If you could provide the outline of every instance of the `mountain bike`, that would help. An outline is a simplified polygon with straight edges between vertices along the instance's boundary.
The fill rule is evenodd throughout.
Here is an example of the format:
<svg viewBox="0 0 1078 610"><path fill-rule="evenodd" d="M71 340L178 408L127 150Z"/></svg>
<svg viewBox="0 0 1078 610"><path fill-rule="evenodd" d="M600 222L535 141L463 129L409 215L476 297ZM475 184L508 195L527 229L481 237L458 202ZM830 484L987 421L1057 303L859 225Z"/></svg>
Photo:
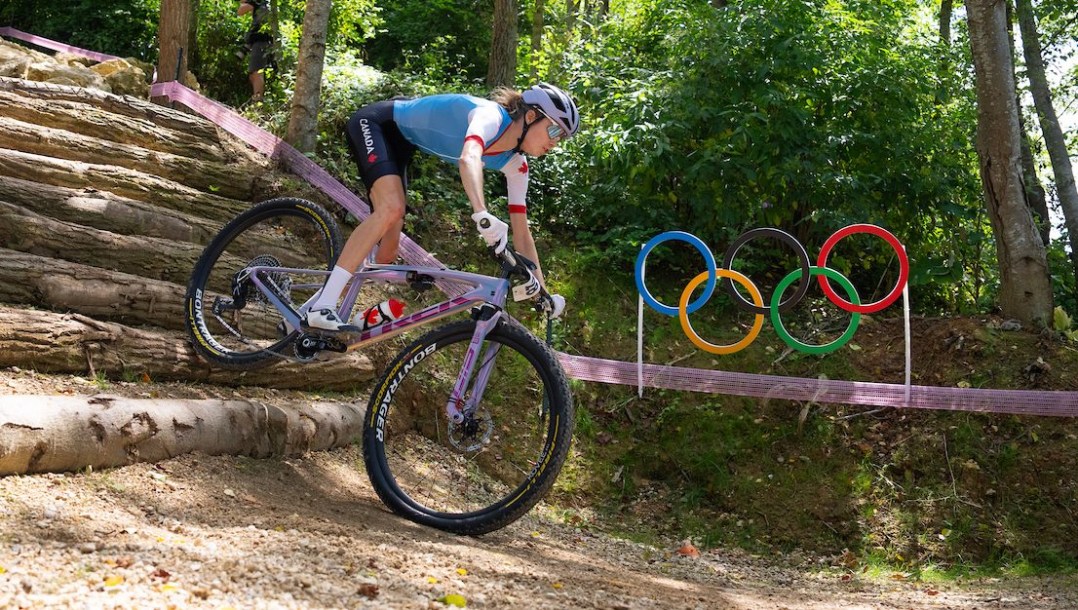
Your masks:
<svg viewBox="0 0 1078 610"><path fill-rule="evenodd" d="M434 328L408 345L396 356L374 386L364 421L363 454L369 478L380 499L394 512L419 523L456 533L478 535L504 527L530 510L550 489L568 454L574 425L574 405L567 379L554 352L504 310L509 294L550 315L551 301L532 273L535 265L508 247L496 259L501 265L497 277L437 267L365 264L355 273L337 313L348 320L363 286L385 285L388 290L413 290L417 295L437 287L437 302L412 313L355 334L327 334L301 328L301 315L333 267L342 245L340 229L331 215L315 203L293 198L279 198L260 203L231 220L204 250L193 271L185 301L185 325L194 349L205 361L237 371L265 366L284 360L309 362L326 354L350 352L467 310L469 317Z"/></svg>

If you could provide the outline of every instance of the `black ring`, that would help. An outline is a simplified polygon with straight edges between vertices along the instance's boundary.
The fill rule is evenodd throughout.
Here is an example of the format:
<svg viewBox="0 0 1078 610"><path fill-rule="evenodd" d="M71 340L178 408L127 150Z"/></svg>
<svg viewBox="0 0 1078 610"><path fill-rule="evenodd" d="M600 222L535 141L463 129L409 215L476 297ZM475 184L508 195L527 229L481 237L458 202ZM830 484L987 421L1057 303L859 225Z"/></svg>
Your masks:
<svg viewBox="0 0 1078 610"><path fill-rule="evenodd" d="M798 289L787 300L780 303L778 308L780 312L784 313L799 303L808 291L811 274L811 264L807 253L803 245L791 235L781 230L773 228L757 228L746 232L739 236L728 248L725 253L722 268L733 271L732 263L735 256L743 245L754 238L764 236L776 238L790 246L800 259L802 275ZM757 314L768 314L771 310L767 307L759 307L745 300L739 293L731 280L727 278L722 278L722 286L741 310ZM764 303L770 302L770 297L764 297Z"/></svg>

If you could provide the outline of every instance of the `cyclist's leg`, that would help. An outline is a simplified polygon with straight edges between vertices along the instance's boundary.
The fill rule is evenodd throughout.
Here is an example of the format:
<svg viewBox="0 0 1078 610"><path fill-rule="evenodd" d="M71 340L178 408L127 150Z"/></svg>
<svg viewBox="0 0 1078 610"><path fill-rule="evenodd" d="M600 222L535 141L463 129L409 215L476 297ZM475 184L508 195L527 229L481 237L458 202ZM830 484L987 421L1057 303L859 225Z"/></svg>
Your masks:
<svg viewBox="0 0 1078 610"><path fill-rule="evenodd" d="M346 127L346 137L372 201L372 214L353 231L326 283L307 312L306 319L308 326L324 330L355 330L337 317L336 308L341 294L363 259L367 257L384 235L400 225L406 205L401 169L398 160L400 156L383 131L384 124L392 124L393 101L376 103L363 108L353 114Z"/></svg>
<svg viewBox="0 0 1078 610"><path fill-rule="evenodd" d="M387 228L378 244L375 260L376 264L390 264L396 261L399 249L400 238L404 223L404 215L407 211L408 172L416 147L406 140L394 121L382 125L383 136L392 152L399 170L400 185L394 183L390 186L380 179L367 187L374 207L389 205L392 209L393 215L404 206L399 217ZM379 190L376 197L374 191L375 187Z"/></svg>

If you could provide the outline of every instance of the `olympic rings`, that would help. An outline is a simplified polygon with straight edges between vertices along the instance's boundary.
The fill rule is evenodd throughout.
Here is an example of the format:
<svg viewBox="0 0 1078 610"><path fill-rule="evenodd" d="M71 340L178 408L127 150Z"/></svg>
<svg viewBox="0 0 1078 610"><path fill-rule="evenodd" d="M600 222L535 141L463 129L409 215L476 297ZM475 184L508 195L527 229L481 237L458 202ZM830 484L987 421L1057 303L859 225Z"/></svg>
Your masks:
<svg viewBox="0 0 1078 610"><path fill-rule="evenodd" d="M687 308L688 313L693 313L703 306L712 295L716 284L716 264L713 254L704 242L695 236L686 232L678 231L667 231L653 238L646 243L638 256L635 267L635 277L638 291L649 306L666 315L671 316L678 316L678 308L665 305L654 299L643 283L643 271L647 256L654 247L667 241L675 240L686 241L695 247L704 258L708 269L707 285L703 294Z"/></svg>
<svg viewBox="0 0 1078 610"><path fill-rule="evenodd" d="M779 282L772 297L771 316L772 323L779 337L789 346L800 351L812 354L825 354L837 350L850 340L857 330L861 317L861 313L853 313L847 329L842 336L827 344L819 345L808 345L797 340L788 333L780 318L780 309L776 306L785 290L799 275L799 271L793 271ZM860 299L852 283L840 273L830 268L814 266L810 268L810 274L818 276L825 276L835 280L845 289L853 303L859 303Z"/></svg>
<svg viewBox="0 0 1078 610"><path fill-rule="evenodd" d="M809 289L810 263L808 255L804 247L790 234L775 228L757 228L742 234L729 246L725 254L722 267L728 269L733 269L732 262L737 253L744 244L758 236L768 236L777 238L790 246L798 257L801 265L801 281L794 295L787 301L780 304L779 308L782 312L786 312L801 301ZM747 303L729 280L725 280L723 284L725 288L739 308L752 313L768 313L768 309Z"/></svg>
<svg viewBox="0 0 1078 610"><path fill-rule="evenodd" d="M764 317L761 312L755 315L754 323L748 334L739 342L726 346L721 346L710 343L700 337L692 327L688 319L688 312L687 305L689 298L696 287L708 277L708 272L702 272L687 285L682 294L679 302L678 315L683 331L696 346L710 353L722 355L735 353L746 347L754 341L762 328ZM757 307L762 309L763 299L759 290L747 277L737 271L726 269L717 269L717 275L728 280L732 279L743 285L750 293Z"/></svg>
<svg viewBox="0 0 1078 610"><path fill-rule="evenodd" d="M899 277L893 290L885 297L877 302L864 305L857 305L843 300L836 294L829 284L826 277L820 275L819 280L824 292L833 303L848 311L859 313L874 313L888 306L897 300L906 284L909 273L909 262L904 248L894 235L882 228L874 225L862 224L848 226L834 233L825 243L820 252L817 263L817 267L826 267L827 258L831 250L839 240L849 235L857 233L869 233L883 238L892 246L899 260Z"/></svg>
<svg viewBox="0 0 1078 610"><path fill-rule="evenodd" d="M900 296L909 278L909 262L902 245L893 234L876 225L858 224L843 228L827 239L814 266L810 265L809 258L803 246L791 235L778 229L764 228L751 230L739 236L726 251L722 267L717 267L712 252L698 237L682 231L669 231L652 238L642 248L635 265L635 281L642 299L652 308L666 315L678 317L683 330L691 341L699 348L714 354L732 354L745 348L755 340L761 330L764 314L768 313L779 337L789 346L800 351L816 354L830 353L848 342L856 332L862 313L874 313L890 305ZM826 267L827 256L841 238L858 233L868 233L883 238L895 250L899 263L899 277L893 290L881 300L862 305L856 290L850 281L837 271ZM658 302L643 284L644 265L649 254L659 244L674 240L687 242L699 251L707 263L707 270L691 280L682 293L676 308ZM816 276L827 298L841 309L852 314L847 330L837 339L824 345L808 345L793 338L783 325L780 314L788 311L799 303L807 293L810 276ZM769 307L764 307L764 299L752 280L731 268L733 261L741 247L750 240L763 236L776 238L790 246L798 257L801 269L793 271L779 282L769 300ZM722 278L723 286L739 308L755 314L752 328L743 339L730 345L715 345L700 337L687 318L706 303L713 294L718 278ZM793 295L784 302L782 296L791 283L800 278L801 282ZM839 297L829 283L829 279L838 282L850 300ZM752 298L753 304L746 301L734 286L734 281L744 287ZM704 294L689 304L692 292L705 282Z"/></svg>

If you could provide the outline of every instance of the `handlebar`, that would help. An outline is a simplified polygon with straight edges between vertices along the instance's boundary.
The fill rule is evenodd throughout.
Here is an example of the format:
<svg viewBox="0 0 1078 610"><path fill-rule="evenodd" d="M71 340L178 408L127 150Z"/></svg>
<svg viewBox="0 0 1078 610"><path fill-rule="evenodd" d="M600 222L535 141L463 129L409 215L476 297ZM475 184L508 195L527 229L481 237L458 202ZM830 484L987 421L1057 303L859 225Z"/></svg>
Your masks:
<svg viewBox="0 0 1078 610"><path fill-rule="evenodd" d="M514 301L535 300L534 309L538 312L545 313L549 315L554 311L553 302L550 295L538 281L533 272L538 267L535 263L517 252L507 243L501 253L495 253L492 246L490 250L495 259L501 263L502 267L499 276L504 279L518 278L522 281L513 290Z"/></svg>

